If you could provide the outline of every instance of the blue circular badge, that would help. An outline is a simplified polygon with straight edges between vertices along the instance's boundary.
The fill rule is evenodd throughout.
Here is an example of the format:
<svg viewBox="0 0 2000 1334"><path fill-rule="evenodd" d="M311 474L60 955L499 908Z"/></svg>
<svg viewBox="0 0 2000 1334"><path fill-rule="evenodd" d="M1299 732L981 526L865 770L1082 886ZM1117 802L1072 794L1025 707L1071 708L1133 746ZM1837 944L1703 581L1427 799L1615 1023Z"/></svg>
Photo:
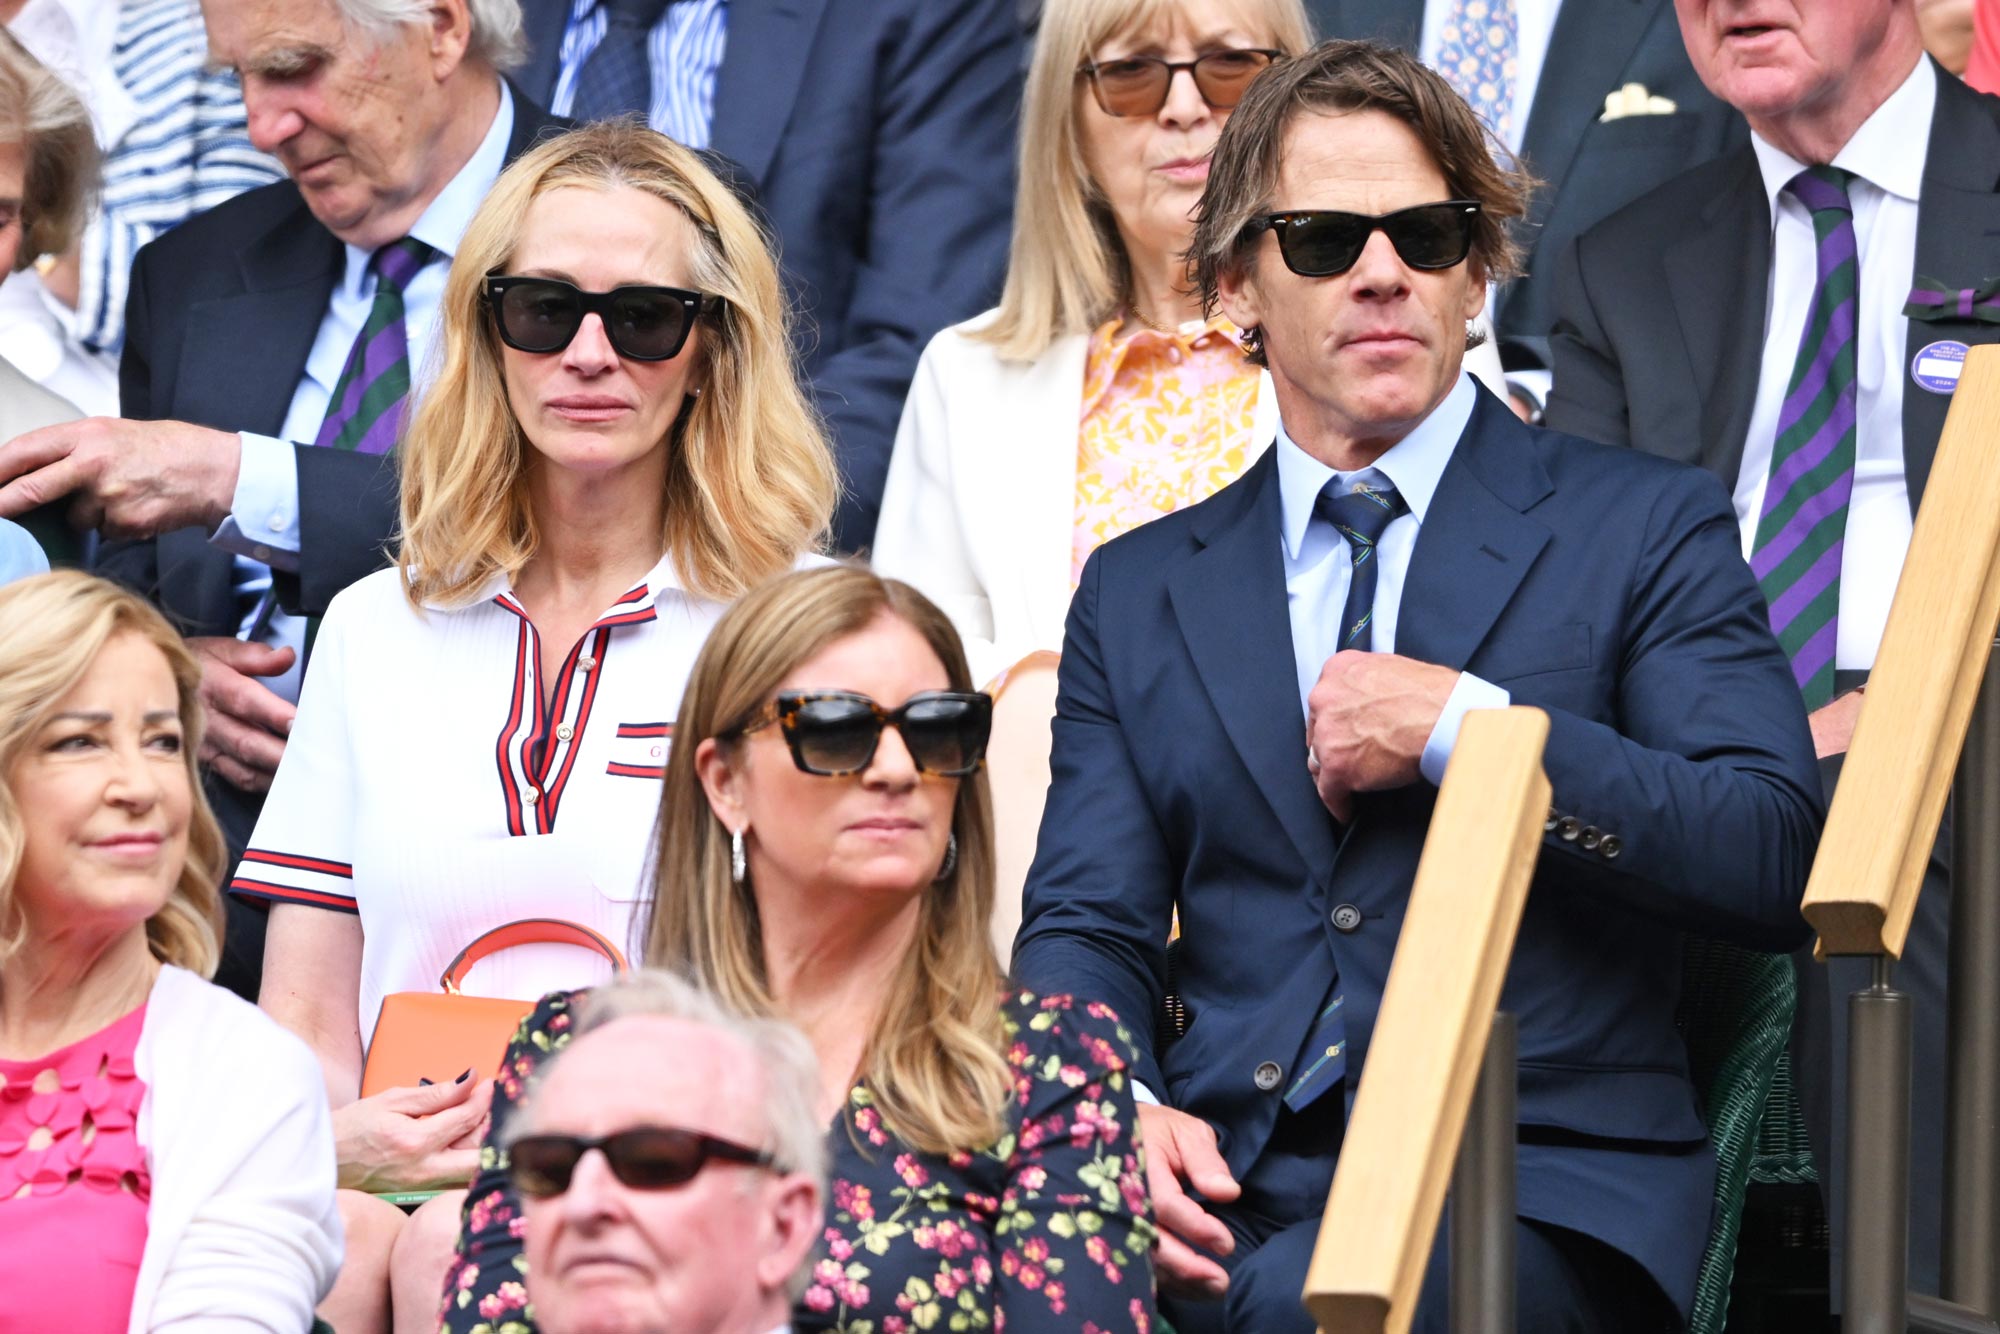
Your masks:
<svg viewBox="0 0 2000 1334"><path fill-rule="evenodd" d="M1966 343L1945 340L1931 343L1921 349L1914 358L1911 368L1912 379L1920 387L1935 394L1950 395L1956 390L1969 349Z"/></svg>

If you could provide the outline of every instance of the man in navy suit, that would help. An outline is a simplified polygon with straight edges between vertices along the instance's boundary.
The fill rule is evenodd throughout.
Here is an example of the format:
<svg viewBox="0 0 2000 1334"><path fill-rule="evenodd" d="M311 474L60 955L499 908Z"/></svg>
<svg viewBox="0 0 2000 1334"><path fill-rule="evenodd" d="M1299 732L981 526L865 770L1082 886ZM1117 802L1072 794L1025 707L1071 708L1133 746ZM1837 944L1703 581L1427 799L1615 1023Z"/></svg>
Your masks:
<svg viewBox="0 0 2000 1334"><path fill-rule="evenodd" d="M1242 479L1207 502L1109 543L1085 566L1063 653L1048 805L1014 964L1025 985L1105 1000L1158 1047L1141 1053L1142 1115L1170 1317L1180 1330L1310 1331L1298 1296L1445 762L1467 709L1511 702L1547 710L1554 808L1502 1001L1520 1020L1519 1262L1522 1330L1639 1334L1683 1325L1707 1235L1715 1168L1674 1020L1686 931L1781 951L1805 936L1798 907L1823 812L1808 726L1717 481L1699 471L1525 426L1460 371L1467 322L1517 262L1505 225L1522 208L1518 181L1491 162L1476 117L1441 80L1404 53L1335 41L1274 68L1250 90L1216 148L1193 247L1201 282L1271 369L1282 425L1274 446ZM1169 921L1179 909L1177 993L1191 1014L1178 1041L1158 1029ZM1417 1328L1445 1329L1443 1247L1435 1250Z"/></svg>
<svg viewBox="0 0 2000 1334"><path fill-rule="evenodd" d="M531 97L578 121L631 112L683 143L713 149L741 166L772 225L790 291L803 314L800 358L834 438L845 490L835 521L836 546L858 551L872 540L897 425L919 355L932 334L993 304L1004 274L1013 208L1015 137L1022 59L1015 13L1003 0L523 0L529 58L516 76Z"/></svg>

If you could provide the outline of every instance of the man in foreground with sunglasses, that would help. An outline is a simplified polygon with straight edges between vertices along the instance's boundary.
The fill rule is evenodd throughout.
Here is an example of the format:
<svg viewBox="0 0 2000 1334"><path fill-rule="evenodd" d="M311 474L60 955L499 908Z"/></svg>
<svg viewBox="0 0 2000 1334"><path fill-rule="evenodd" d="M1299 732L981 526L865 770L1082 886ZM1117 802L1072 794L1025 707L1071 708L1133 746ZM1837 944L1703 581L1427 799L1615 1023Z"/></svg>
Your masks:
<svg viewBox="0 0 2000 1334"><path fill-rule="evenodd" d="M511 1177L523 1201L529 1296L539 1334L776 1334L790 1330L793 1295L802 1289L822 1219L826 1162L824 1134L813 1113L819 1074L811 1046L790 1023L733 1014L716 999L669 972L643 971L591 992L574 1039L543 1067L537 1087L505 1133Z"/></svg>
<svg viewBox="0 0 2000 1334"><path fill-rule="evenodd" d="M1525 1331L1654 1334L1684 1327L1708 1233L1716 1167L1675 1020L1684 931L1780 950L1804 939L1799 903L1823 813L1806 720L1735 540L1726 494L1701 472L1528 427L1462 372L1467 330L1489 278L1510 278L1518 260L1503 224L1522 210L1522 180L1492 162L1481 122L1439 77L1403 54L1361 42L1329 42L1264 74L1236 109L1215 150L1192 249L1199 280L1271 371L1281 419L1271 451L1216 497L1102 546L1082 573L1063 651L1050 792L1013 964L1024 986L1097 997L1155 1039L1135 1073L1156 1104L1141 1107L1166 1314L1182 1333L1311 1331L1300 1293L1440 781L1466 711L1512 703L1547 710L1553 807L1502 1002L1520 1021L1517 1326ZM1414 1328L1435 1334L1448 1328L1446 1247L1434 1247ZM1179 910L1174 989L1187 1017L1162 1031L1169 923Z"/></svg>

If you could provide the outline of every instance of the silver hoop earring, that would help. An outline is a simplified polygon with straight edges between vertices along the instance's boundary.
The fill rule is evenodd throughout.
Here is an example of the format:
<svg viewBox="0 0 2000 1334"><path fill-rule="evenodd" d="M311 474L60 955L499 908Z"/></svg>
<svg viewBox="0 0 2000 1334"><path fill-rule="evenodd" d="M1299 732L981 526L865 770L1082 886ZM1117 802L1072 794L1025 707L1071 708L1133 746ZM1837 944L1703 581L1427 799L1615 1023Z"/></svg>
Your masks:
<svg viewBox="0 0 2000 1334"><path fill-rule="evenodd" d="M957 846L955 832L948 836L947 850L941 866L935 878L938 883L950 878L955 870L957 863Z"/></svg>
<svg viewBox="0 0 2000 1334"><path fill-rule="evenodd" d="M738 885L743 884L747 877L747 859L743 834L742 830L732 830L731 835L731 874L732 882Z"/></svg>

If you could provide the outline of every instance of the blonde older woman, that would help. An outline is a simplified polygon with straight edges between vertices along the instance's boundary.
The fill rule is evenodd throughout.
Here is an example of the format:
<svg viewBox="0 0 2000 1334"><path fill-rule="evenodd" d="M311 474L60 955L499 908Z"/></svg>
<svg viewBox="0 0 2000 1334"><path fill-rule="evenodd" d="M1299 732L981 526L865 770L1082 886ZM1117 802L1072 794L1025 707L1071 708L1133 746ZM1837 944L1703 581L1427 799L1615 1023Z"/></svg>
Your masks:
<svg viewBox="0 0 2000 1334"><path fill-rule="evenodd" d="M742 204L691 152L648 129L616 122L578 130L535 148L504 172L469 227L445 285L441 372L403 442L401 558L336 598L315 641L296 728L232 890L273 902L260 1003L319 1052L333 1106L343 1185L373 1192L462 1185L472 1175L491 1071L437 1070L437 1083L358 1097L362 1067L385 995L432 989L454 955L487 931L521 919L563 919L624 945L648 884L643 872L673 708L706 633L732 597L807 558L824 533L836 491L831 455L794 376L775 261ZM455 1226L455 1197L434 1200L406 1233L388 1204L344 1190L353 1243L341 1289L323 1313L344 1334L382 1328L390 1317L383 1267L420 1275L421 1296L398 1278L392 1315L397 1329L421 1328L435 1312L435 1277ZM525 998L603 977L605 961L573 948L539 943L503 952L473 968L470 994Z"/></svg>
<svg viewBox="0 0 2000 1334"><path fill-rule="evenodd" d="M921 358L894 448L873 555L875 569L916 585L945 608L964 637L976 678L985 681L1032 650L1061 648L1065 614L1084 561L1095 547L1126 530L1205 498L1240 475L1273 440L1278 419L1268 377L1242 355L1243 331L1203 310L1184 258L1212 147L1236 102L1262 68L1311 44L1300 0L1049 0L1044 7L1024 100L1016 226L1006 287L999 308L937 335ZM1502 383L1498 355L1486 346L1467 365L1498 388Z"/></svg>
<svg viewBox="0 0 2000 1334"><path fill-rule="evenodd" d="M794 1314L799 1329L999 1329L1028 1334L1148 1330L1153 1317L1151 1225L1135 1126L1131 1037L1116 1015L1083 997L1030 995L1007 987L988 938L995 854L982 759L991 715L947 618L912 588L851 567L792 574L745 597L716 627L684 695L664 789L646 962L678 971L741 1012L789 1018L807 1033L822 1071L816 1109L831 1156L832 1188L819 1259ZM547 997L516 1039L495 1095L493 1149L468 1199L458 1265L446 1286L446 1334L531 1326L523 1311L518 1195L559 1193L577 1159L543 1149L509 1161L506 1116L539 1060L570 1037L574 996Z"/></svg>
<svg viewBox="0 0 2000 1334"><path fill-rule="evenodd" d="M131 593L76 571L40 575L0 590L0 1238L0 1324L10 1329L112 1334L168 1328L303 1330L341 1262L332 1141L316 1063L303 1045L249 1005L204 980L216 967L223 837L202 796L194 761L202 715L197 664L162 617Z"/></svg>

